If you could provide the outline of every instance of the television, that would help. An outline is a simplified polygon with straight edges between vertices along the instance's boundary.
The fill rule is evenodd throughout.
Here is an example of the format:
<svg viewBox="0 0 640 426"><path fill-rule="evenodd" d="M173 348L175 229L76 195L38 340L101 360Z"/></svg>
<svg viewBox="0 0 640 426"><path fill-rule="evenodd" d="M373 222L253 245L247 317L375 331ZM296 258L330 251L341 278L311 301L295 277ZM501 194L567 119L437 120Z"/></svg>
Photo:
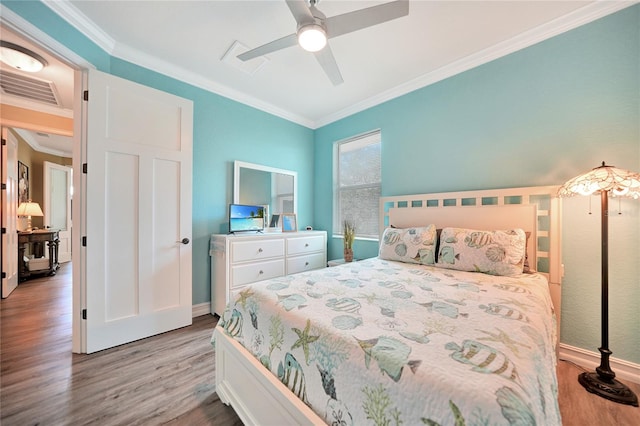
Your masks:
<svg viewBox="0 0 640 426"><path fill-rule="evenodd" d="M263 231L265 222L265 207L261 205L253 205L231 204L229 206L229 233L252 231Z"/></svg>

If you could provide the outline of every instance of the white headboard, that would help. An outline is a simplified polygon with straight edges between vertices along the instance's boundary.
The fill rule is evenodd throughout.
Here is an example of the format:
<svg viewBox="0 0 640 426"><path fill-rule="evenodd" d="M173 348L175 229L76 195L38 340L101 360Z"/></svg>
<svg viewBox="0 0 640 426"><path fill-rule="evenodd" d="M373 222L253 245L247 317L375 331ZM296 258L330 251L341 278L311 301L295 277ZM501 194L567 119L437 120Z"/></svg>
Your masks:
<svg viewBox="0 0 640 426"><path fill-rule="evenodd" d="M546 276L550 284L550 290L558 318L560 313L560 286L563 273L561 257L561 202L557 195L558 186L533 187L498 189L381 197L380 202L380 236L386 227L391 226L402 228L427 225L433 223L438 228L449 226L485 230L520 228L530 233L528 251L531 266ZM535 263L530 260L535 258Z"/></svg>

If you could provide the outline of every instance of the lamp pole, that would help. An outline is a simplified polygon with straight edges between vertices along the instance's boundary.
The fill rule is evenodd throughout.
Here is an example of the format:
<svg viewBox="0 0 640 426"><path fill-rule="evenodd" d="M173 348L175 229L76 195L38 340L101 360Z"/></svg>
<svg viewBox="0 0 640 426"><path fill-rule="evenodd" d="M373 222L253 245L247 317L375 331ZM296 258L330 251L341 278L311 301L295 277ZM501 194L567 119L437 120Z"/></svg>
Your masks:
<svg viewBox="0 0 640 426"><path fill-rule="evenodd" d="M615 377L615 373L610 369L609 358L612 353L609 349L608 328L608 275L608 216L609 212L608 207L608 202L609 190L602 190L601 193L601 320L602 324L601 337L601 346L599 350L601 354L601 362L600 366L596 368L596 371L601 378L606 381L612 381Z"/></svg>
<svg viewBox="0 0 640 426"><path fill-rule="evenodd" d="M580 374L578 378L580 384L588 391L602 397L619 403L638 406L638 398L626 385L615 379L615 374L610 367L609 358L612 353L608 347L608 254L608 202L609 190L601 190L601 304L601 335L602 341L599 350L601 354L601 359L600 366L595 368L596 372L585 372Z"/></svg>

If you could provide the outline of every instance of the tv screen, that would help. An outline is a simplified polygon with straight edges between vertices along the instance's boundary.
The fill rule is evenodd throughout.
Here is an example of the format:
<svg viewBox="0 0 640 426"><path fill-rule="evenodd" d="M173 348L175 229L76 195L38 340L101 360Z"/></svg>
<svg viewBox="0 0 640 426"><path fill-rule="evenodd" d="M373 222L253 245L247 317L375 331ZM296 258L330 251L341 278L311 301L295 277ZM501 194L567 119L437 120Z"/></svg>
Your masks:
<svg viewBox="0 0 640 426"><path fill-rule="evenodd" d="M244 231L262 231L264 228L264 206L256 205L251 205L229 204L229 233Z"/></svg>

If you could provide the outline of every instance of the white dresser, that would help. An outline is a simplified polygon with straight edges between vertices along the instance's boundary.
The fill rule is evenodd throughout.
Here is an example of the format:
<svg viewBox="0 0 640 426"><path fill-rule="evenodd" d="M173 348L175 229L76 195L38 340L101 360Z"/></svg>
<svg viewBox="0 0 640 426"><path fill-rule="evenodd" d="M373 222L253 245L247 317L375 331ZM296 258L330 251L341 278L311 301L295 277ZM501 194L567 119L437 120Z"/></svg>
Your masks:
<svg viewBox="0 0 640 426"><path fill-rule="evenodd" d="M222 314L232 291L253 282L326 267L327 236L325 231L301 231L289 233L244 234L231 235L223 234L212 234L210 242L211 268L211 313Z"/></svg>

